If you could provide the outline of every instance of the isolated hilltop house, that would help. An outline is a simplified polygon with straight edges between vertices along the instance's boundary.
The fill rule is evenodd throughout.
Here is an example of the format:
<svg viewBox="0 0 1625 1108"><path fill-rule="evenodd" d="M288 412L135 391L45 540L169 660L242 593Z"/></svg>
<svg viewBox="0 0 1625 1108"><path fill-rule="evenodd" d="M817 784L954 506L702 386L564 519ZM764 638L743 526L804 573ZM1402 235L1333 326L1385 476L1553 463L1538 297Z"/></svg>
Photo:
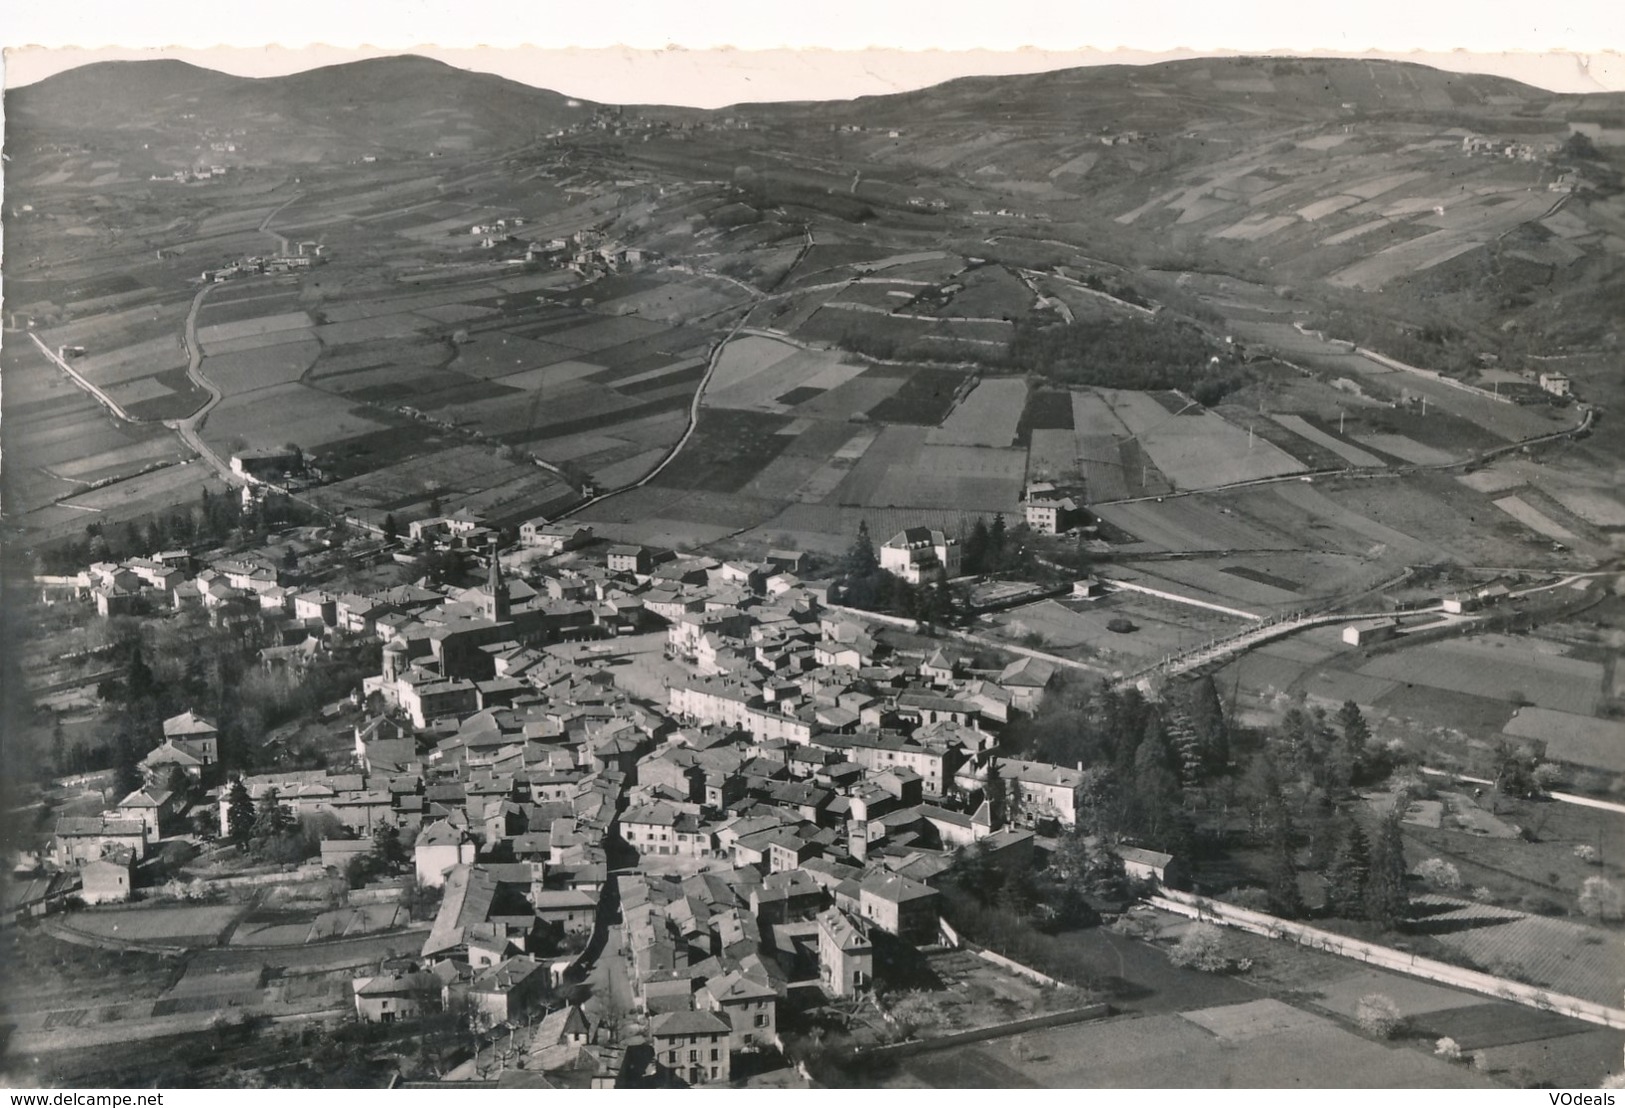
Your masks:
<svg viewBox="0 0 1625 1108"><path fill-rule="evenodd" d="M923 527L912 527L899 532L883 544L879 552L881 568L914 584L933 580L939 572L949 578L958 577L960 570L960 548L958 540L950 537L940 530Z"/></svg>

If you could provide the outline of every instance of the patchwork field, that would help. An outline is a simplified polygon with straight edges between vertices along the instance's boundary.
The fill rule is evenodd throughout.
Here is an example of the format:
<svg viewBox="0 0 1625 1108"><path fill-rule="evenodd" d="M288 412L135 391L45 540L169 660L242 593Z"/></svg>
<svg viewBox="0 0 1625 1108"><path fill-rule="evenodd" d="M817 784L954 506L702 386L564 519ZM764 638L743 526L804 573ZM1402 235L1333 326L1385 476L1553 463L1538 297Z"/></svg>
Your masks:
<svg viewBox="0 0 1625 1108"><path fill-rule="evenodd" d="M1321 1016L1266 998L1233 1005L1028 1032L1016 1040L1006 1039L920 1056L910 1062L904 1087L1011 1088L1013 1073L1024 1087L1063 1089L1096 1088L1252 1087L1257 1088L1480 1088L1492 1085L1488 1078L1415 1051L1373 1042Z"/></svg>
<svg viewBox="0 0 1625 1108"><path fill-rule="evenodd" d="M1026 402L1027 384L1023 378L988 378L981 381L938 428L929 433L926 440L931 446L1009 447L1015 439L1017 427Z"/></svg>
<svg viewBox="0 0 1625 1108"><path fill-rule="evenodd" d="M1384 654L1360 667L1360 673L1483 698L1514 701L1521 698L1541 708L1589 716L1602 692L1604 672L1602 664L1564 656L1558 647L1547 643L1545 650L1531 650L1532 640L1491 634L1424 644Z"/></svg>
<svg viewBox="0 0 1625 1108"><path fill-rule="evenodd" d="M1116 390L1100 392L1133 437L1143 446L1158 470L1168 477L1175 489L1205 488L1301 472L1307 467L1281 449L1191 402L1172 413L1148 394Z"/></svg>
<svg viewBox="0 0 1625 1108"><path fill-rule="evenodd" d="M1140 539L1152 548L1161 550L1242 551L1298 549L1301 541L1286 533L1253 523L1241 516L1193 498L1188 497L1162 502L1144 501L1135 503L1095 506L1098 515L1114 526ZM1261 493L1272 492L1267 486Z"/></svg>
<svg viewBox="0 0 1625 1108"><path fill-rule="evenodd" d="M1625 723L1536 706L1518 708L1503 729L1503 733L1510 736L1537 740L1545 744L1546 757L1578 765L1594 767L1617 773L1625 773Z"/></svg>
<svg viewBox="0 0 1625 1108"><path fill-rule="evenodd" d="M1315 427L1302 417L1295 414L1275 414L1270 417L1294 433L1336 454L1352 465L1363 467L1380 467L1386 464L1381 458Z"/></svg>
<svg viewBox="0 0 1625 1108"><path fill-rule="evenodd" d="M1480 965L1516 965L1528 979L1559 992L1606 1005L1615 1005L1625 985L1625 942L1615 933L1584 925L1441 896L1418 898L1430 908L1423 924L1441 943Z"/></svg>

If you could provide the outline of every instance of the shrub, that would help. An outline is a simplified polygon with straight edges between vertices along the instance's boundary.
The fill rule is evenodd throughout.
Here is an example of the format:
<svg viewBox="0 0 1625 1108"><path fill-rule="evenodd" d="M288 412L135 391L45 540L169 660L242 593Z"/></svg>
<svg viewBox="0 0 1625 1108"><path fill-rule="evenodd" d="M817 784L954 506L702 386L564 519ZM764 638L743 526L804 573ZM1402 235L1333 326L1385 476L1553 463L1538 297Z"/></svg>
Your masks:
<svg viewBox="0 0 1625 1108"><path fill-rule="evenodd" d="M1392 1039L1402 1030L1405 1021L1394 1001L1382 994L1368 994L1360 999L1356 1012L1356 1021L1363 1031L1380 1039Z"/></svg>
<svg viewBox="0 0 1625 1108"><path fill-rule="evenodd" d="M1586 916L1612 922L1625 919L1625 890L1610 880L1599 876L1591 876L1584 881L1578 902L1581 912Z"/></svg>
<svg viewBox="0 0 1625 1108"><path fill-rule="evenodd" d="M1234 888L1223 896L1224 900L1238 907L1268 913L1272 911L1273 903L1267 890L1254 886Z"/></svg>
<svg viewBox="0 0 1625 1108"><path fill-rule="evenodd" d="M1435 1054L1450 1061L1460 1061L1464 1057L1460 1045L1453 1039L1449 1037L1442 1037L1435 1043Z"/></svg>
<svg viewBox="0 0 1625 1108"><path fill-rule="evenodd" d="M1119 616L1111 619L1107 625L1108 630L1117 633L1131 633L1137 629L1136 625L1130 620L1124 617Z"/></svg>
<svg viewBox="0 0 1625 1108"><path fill-rule="evenodd" d="M1447 890L1454 890L1462 888L1462 879L1456 866L1436 856L1423 862L1417 868L1417 875L1434 887Z"/></svg>
<svg viewBox="0 0 1625 1108"><path fill-rule="evenodd" d="M1198 923L1194 925L1182 936L1169 953L1170 960L1176 965L1212 973L1223 972L1230 967L1226 937L1218 926Z"/></svg>
<svg viewBox="0 0 1625 1108"><path fill-rule="evenodd" d="M1599 864L1600 856L1597 848L1589 844L1579 844L1573 850L1573 855L1578 859L1588 864Z"/></svg>
<svg viewBox="0 0 1625 1108"><path fill-rule="evenodd" d="M1494 894L1487 886L1477 886L1472 889L1471 895L1474 900L1484 903L1488 903L1494 900Z"/></svg>

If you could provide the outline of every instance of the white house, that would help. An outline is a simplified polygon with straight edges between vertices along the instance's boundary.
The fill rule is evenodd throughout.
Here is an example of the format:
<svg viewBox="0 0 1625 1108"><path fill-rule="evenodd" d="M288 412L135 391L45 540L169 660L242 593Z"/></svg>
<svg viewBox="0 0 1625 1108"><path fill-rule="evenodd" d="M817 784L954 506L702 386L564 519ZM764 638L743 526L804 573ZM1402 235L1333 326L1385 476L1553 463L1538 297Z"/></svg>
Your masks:
<svg viewBox="0 0 1625 1108"><path fill-rule="evenodd" d="M899 532L886 542L879 550L881 568L914 584L932 581L940 571L948 578L958 577L960 570L960 548L958 540L947 536L942 531L923 527L912 527Z"/></svg>

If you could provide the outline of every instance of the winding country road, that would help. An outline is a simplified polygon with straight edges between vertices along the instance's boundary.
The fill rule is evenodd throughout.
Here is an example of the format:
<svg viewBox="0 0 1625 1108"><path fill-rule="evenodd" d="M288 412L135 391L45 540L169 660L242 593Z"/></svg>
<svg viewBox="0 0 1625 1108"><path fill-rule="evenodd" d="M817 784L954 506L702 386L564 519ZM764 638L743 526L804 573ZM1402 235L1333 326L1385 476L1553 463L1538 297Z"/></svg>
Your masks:
<svg viewBox="0 0 1625 1108"><path fill-rule="evenodd" d="M183 342L188 354L187 376L194 384L208 394L208 399L201 407L183 419L165 421L165 425L175 431L186 444L215 470L228 485L240 486L248 482L232 470L229 461L207 444L200 434L200 429L209 415L224 398L220 389L202 371L203 352L197 334L197 320L204 301L215 285L206 282L193 298L185 323ZM266 215L256 230L276 240L279 254L287 255L288 238L270 229L270 224L276 215L303 196L302 192L289 198Z"/></svg>
<svg viewBox="0 0 1625 1108"><path fill-rule="evenodd" d="M198 431L209 414L224 399L221 390L201 372L203 353L197 337L197 320L203 301L215 286L206 283L194 297L185 324L184 344L188 353L187 373L190 380L199 388L208 393L209 398L201 407L183 419L166 421L166 425L176 432L187 445L213 468L230 485L241 485L245 483L243 478L231 470L230 463L205 442Z"/></svg>

